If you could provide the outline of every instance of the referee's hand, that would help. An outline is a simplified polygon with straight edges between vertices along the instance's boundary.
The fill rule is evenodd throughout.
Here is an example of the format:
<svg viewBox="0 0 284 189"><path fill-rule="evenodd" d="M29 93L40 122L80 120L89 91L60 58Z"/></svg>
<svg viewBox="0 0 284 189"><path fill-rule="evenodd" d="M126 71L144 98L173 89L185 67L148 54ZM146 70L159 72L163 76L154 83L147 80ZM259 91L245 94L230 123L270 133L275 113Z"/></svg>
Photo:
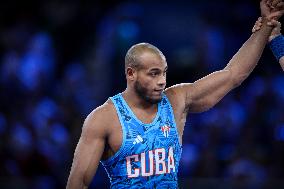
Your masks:
<svg viewBox="0 0 284 189"><path fill-rule="evenodd" d="M268 42L269 42L275 38L276 37L280 35L281 35L281 23L278 21L273 19L266 24L273 27L273 29L270 36L269 37ZM262 17L259 17L257 21L255 23L254 27L252 29L252 33L254 33L261 29L262 23Z"/></svg>

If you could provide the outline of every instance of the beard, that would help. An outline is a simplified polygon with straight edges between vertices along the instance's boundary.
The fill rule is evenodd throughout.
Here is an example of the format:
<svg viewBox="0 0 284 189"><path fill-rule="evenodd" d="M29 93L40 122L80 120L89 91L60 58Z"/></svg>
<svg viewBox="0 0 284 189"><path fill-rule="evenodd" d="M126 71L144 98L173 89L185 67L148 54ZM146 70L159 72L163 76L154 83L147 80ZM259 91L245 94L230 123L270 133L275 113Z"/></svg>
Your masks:
<svg viewBox="0 0 284 189"><path fill-rule="evenodd" d="M139 81L136 81L134 84L134 89L135 91L138 95L140 97L147 102L151 104L156 104L160 102L162 98L161 97L156 99L152 98L148 95L148 90L145 86L144 88Z"/></svg>

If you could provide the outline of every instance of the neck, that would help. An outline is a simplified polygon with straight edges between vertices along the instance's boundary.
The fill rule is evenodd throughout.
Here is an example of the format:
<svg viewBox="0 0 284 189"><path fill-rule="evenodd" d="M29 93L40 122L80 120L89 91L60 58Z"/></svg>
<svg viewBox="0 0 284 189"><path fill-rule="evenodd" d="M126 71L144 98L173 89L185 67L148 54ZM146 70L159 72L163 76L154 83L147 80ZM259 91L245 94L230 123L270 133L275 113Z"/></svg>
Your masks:
<svg viewBox="0 0 284 189"><path fill-rule="evenodd" d="M151 103L146 101L139 96L135 91L130 89L127 87L126 89L122 94L124 98L131 107L134 107L144 109L153 109L155 112L157 108L157 104L153 104Z"/></svg>

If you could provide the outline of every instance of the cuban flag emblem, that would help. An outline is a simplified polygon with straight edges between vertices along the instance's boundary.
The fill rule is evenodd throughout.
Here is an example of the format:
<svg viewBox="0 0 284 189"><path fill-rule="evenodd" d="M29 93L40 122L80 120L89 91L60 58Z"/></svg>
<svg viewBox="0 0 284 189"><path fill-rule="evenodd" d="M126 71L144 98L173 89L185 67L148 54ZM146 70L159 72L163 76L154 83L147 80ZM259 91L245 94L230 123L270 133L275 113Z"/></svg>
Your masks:
<svg viewBox="0 0 284 189"><path fill-rule="evenodd" d="M170 128L169 126L163 126L161 127L161 131L162 131L164 136L167 137L169 136Z"/></svg>

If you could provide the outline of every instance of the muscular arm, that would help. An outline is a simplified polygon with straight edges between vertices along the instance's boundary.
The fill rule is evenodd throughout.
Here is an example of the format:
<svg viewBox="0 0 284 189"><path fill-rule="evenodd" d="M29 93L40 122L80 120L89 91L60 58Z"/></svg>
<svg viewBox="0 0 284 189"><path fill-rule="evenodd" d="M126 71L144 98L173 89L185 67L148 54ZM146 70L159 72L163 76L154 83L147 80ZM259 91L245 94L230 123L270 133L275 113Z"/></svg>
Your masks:
<svg viewBox="0 0 284 189"><path fill-rule="evenodd" d="M89 115L85 121L79 141L76 148L72 165L66 188L69 189L87 189L97 169L100 160L104 150L106 137L106 127L102 124L106 121L102 120L105 117L101 115L105 109L100 107Z"/></svg>
<svg viewBox="0 0 284 189"><path fill-rule="evenodd" d="M184 109L188 112L201 112L207 110L213 106L218 102L231 90L242 83L248 76L256 66L258 62L272 30L272 27L265 25L258 31L252 34L249 39L248 39L234 56L223 70L215 72L191 84L183 84L177 85L167 89L167 93L171 96L177 96L173 99L178 99L184 103ZM268 22L265 18L263 22Z"/></svg>

